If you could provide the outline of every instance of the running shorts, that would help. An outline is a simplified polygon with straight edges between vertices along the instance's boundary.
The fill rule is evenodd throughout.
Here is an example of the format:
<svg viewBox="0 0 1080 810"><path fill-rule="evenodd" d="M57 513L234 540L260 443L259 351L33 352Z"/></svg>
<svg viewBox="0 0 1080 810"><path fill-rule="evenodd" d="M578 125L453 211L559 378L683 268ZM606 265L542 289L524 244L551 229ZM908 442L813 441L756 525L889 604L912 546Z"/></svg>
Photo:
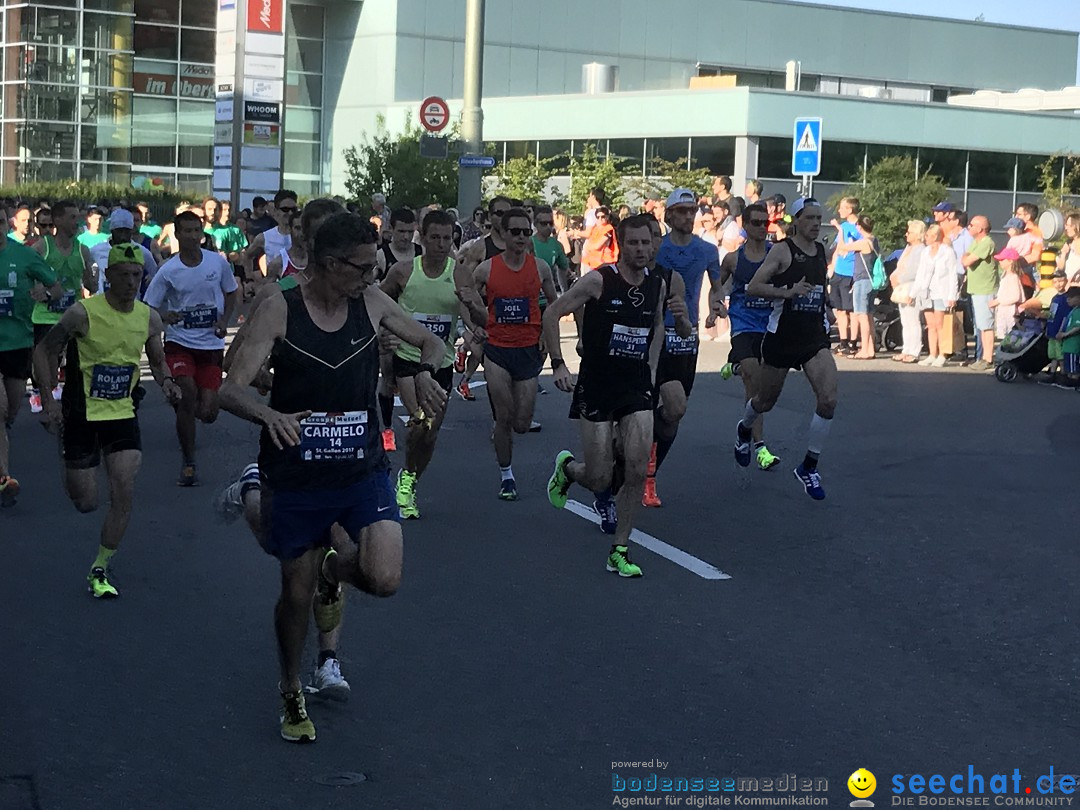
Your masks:
<svg viewBox="0 0 1080 810"><path fill-rule="evenodd" d="M664 349L660 354L657 367L655 391L655 397L658 401L661 386L670 381L677 381L681 383L686 397L690 396L696 376L697 352L676 355L670 354Z"/></svg>
<svg viewBox="0 0 1080 810"><path fill-rule="evenodd" d="M102 456L126 450L141 451L141 434L137 416L120 420L88 421L84 411L75 409L65 409L61 430L61 445L65 466L70 469L93 469L100 465Z"/></svg>
<svg viewBox="0 0 1080 810"><path fill-rule="evenodd" d="M4 351L0 351L0 377L22 380L24 381L30 378L32 369L32 347Z"/></svg>
<svg viewBox="0 0 1080 810"><path fill-rule="evenodd" d="M493 362L507 372L513 381L524 381L538 378L543 366L543 357L538 346L518 347L499 347L489 343L484 346L484 363Z"/></svg>
<svg viewBox="0 0 1080 810"><path fill-rule="evenodd" d="M761 360L761 346L764 333L758 332L742 332L731 337L731 347L727 361L732 364L737 364L749 359Z"/></svg>
<svg viewBox="0 0 1080 810"><path fill-rule="evenodd" d="M262 482L261 497L262 543L264 551L280 560L296 559L311 549L331 547L331 527L337 522L354 541L364 528L381 521L401 521L388 467L373 471L356 483L343 489L323 490L271 490L266 482Z"/></svg>
<svg viewBox="0 0 1080 810"><path fill-rule="evenodd" d="M622 385L615 379L589 378L581 374L574 389L569 414L570 419L583 419L593 422L617 422L627 415L641 411L650 411L654 407L652 387L648 385L633 387Z"/></svg>
<svg viewBox="0 0 1080 810"><path fill-rule="evenodd" d="M761 345L761 359L764 364L780 369L800 369L823 349L827 351L830 347L830 340L826 337L820 342L809 345L793 345L771 333L765 333Z"/></svg>
<svg viewBox="0 0 1080 810"><path fill-rule="evenodd" d="M224 350L193 349L168 340L164 344L165 357L172 377L192 377L199 389L214 391L219 390L222 382L222 366Z"/></svg>
<svg viewBox="0 0 1080 810"><path fill-rule="evenodd" d="M393 375L398 378L414 377L421 372L420 364L400 357L395 354L392 359ZM453 384L453 365L438 369L432 377L448 394Z"/></svg>

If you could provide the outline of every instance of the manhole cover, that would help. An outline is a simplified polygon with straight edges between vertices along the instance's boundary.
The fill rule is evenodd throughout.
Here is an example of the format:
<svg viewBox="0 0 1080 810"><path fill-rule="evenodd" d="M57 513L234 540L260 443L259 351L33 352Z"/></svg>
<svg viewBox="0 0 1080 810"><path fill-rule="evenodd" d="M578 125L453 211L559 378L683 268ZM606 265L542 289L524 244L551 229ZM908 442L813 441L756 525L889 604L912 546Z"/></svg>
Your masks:
<svg viewBox="0 0 1080 810"><path fill-rule="evenodd" d="M336 773L321 774L315 777L315 781L321 785L335 787L353 786L361 783L367 781L367 775L357 772L340 772Z"/></svg>

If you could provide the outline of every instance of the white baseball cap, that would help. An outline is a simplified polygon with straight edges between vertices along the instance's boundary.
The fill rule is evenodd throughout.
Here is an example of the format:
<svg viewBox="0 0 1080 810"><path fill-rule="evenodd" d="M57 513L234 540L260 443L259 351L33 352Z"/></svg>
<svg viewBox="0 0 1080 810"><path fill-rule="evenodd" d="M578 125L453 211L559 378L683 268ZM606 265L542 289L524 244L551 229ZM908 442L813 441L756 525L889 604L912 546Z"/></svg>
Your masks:
<svg viewBox="0 0 1080 810"><path fill-rule="evenodd" d="M692 190L685 188L676 188L671 192L666 201L666 207L670 207L683 204L697 205L697 196Z"/></svg>
<svg viewBox="0 0 1080 810"><path fill-rule="evenodd" d="M807 206L819 206L820 204L815 198L802 196L796 199L791 205L787 206L787 213L793 217L798 217L799 213Z"/></svg>

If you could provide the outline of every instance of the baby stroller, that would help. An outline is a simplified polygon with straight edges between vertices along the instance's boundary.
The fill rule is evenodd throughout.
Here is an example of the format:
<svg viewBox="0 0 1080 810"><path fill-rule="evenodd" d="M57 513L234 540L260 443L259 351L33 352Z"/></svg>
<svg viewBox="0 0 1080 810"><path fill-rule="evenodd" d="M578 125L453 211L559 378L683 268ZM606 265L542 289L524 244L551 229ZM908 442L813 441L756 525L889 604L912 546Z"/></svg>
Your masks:
<svg viewBox="0 0 1080 810"><path fill-rule="evenodd" d="M897 351L902 345L903 341L902 328L898 305L891 300L892 289L891 284L884 289L873 292L871 303L871 318L878 351ZM897 250L883 261L887 275L891 275L896 268L897 261L903 250Z"/></svg>
<svg viewBox="0 0 1080 810"><path fill-rule="evenodd" d="M1022 318L1002 341L995 352L995 376L1000 382L1012 383L1022 374L1026 376L1034 375L1046 367L1049 361L1048 352L1048 340L1046 336L1046 321L1036 318Z"/></svg>

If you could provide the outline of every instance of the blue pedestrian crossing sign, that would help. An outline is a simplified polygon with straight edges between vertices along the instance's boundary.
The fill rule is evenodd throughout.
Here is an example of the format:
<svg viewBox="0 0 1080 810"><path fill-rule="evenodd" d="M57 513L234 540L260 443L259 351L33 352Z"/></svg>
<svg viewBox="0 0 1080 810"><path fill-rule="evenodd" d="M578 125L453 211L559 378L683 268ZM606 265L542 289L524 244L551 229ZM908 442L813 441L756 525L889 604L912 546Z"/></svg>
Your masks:
<svg viewBox="0 0 1080 810"><path fill-rule="evenodd" d="M792 158L792 175L797 176L817 176L821 170L822 124L822 118L797 118L795 122Z"/></svg>

